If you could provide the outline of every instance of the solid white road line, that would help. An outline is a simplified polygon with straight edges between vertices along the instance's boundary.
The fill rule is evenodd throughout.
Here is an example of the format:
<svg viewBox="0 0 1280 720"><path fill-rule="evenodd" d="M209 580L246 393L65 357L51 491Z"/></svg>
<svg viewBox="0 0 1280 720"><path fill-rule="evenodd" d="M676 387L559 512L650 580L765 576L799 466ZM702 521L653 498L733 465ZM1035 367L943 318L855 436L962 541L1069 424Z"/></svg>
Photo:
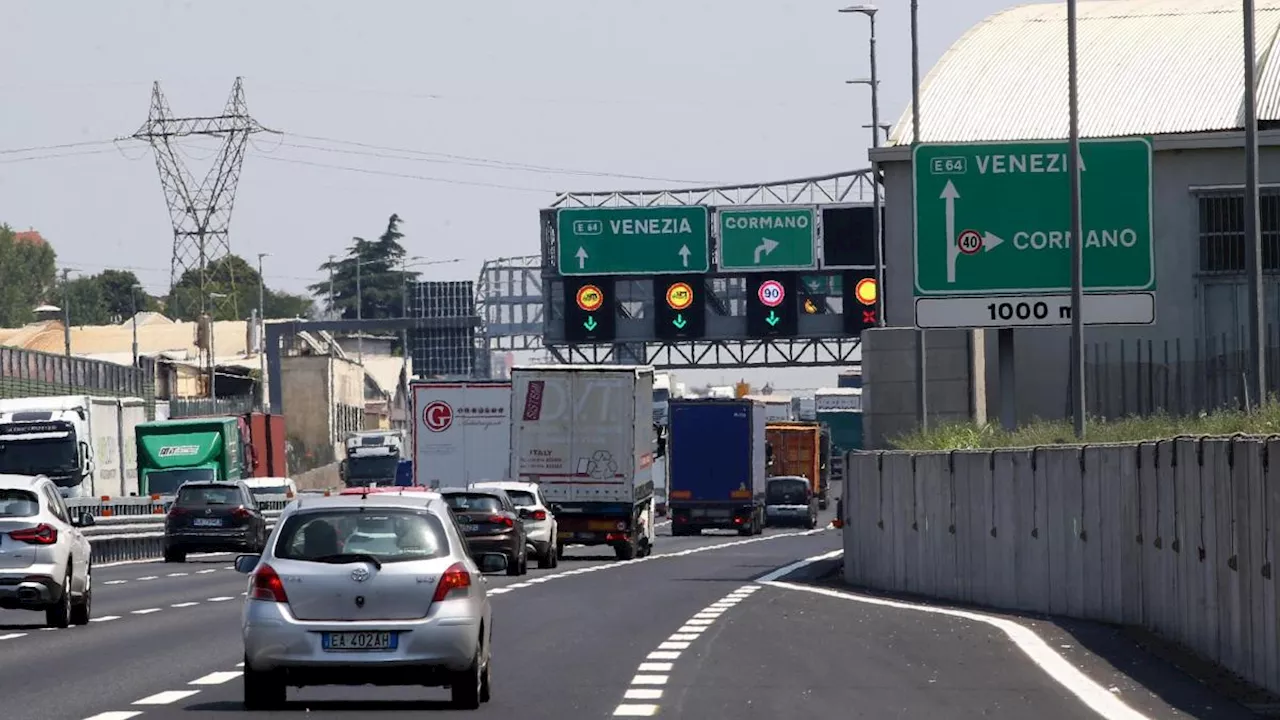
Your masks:
<svg viewBox="0 0 1280 720"><path fill-rule="evenodd" d="M1041 670L1099 715L1110 720L1153 720L1147 716L1127 705L1106 688L1091 679L1054 650L1033 631L1021 624L1008 619L976 612L892 600L862 595L852 592L781 581L777 579L811 564L840 556L843 551L833 551L797 562L763 576L757 582L773 588L805 592L865 604L946 616L984 623L999 629Z"/></svg>
<svg viewBox="0 0 1280 720"><path fill-rule="evenodd" d="M27 633L7 633L9 634L0 635L0 640L6 640L20 638L26 636Z"/></svg>
<svg viewBox="0 0 1280 720"><path fill-rule="evenodd" d="M624 700L661 700L662 693L661 687L667 684L674 668L674 661L699 637L706 627L722 614L725 608L734 606L758 590L759 586L747 585L739 588L710 606L721 608L712 618L701 618L701 625L691 626L699 617L707 613L706 608L683 625L642 662L624 694ZM638 703L624 702L616 707L613 716L618 717L647 717L659 715L661 705L654 703Z"/></svg>

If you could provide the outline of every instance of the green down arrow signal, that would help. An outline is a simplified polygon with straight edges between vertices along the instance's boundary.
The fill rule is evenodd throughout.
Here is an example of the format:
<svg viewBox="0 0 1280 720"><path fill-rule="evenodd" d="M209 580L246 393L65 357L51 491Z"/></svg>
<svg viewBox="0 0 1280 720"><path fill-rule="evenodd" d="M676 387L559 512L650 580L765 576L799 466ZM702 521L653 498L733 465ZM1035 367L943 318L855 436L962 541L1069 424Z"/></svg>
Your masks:
<svg viewBox="0 0 1280 720"><path fill-rule="evenodd" d="M598 324L595 320L593 316L588 316L587 320L583 324L584 327L588 332L593 331L598 327Z"/></svg>
<svg viewBox="0 0 1280 720"><path fill-rule="evenodd" d="M684 319L682 314L678 314L676 318L671 322L677 329L683 329L687 325L687 321Z"/></svg>
<svg viewBox="0 0 1280 720"><path fill-rule="evenodd" d="M770 315L766 318L766 322L771 326L776 326L777 323L781 321L780 317L776 315L776 312L771 310Z"/></svg>

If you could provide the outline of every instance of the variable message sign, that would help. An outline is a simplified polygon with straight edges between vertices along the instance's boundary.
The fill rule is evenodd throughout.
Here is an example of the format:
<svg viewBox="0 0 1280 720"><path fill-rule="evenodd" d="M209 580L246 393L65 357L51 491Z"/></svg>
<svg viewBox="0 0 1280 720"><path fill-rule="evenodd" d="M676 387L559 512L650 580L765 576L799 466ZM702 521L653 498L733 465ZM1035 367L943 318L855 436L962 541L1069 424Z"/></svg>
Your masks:
<svg viewBox="0 0 1280 720"><path fill-rule="evenodd" d="M572 343L612 341L616 334L616 314L614 308L614 279L607 277L594 277L578 278L570 277L564 279L565 341Z"/></svg>
<svg viewBox="0 0 1280 720"><path fill-rule="evenodd" d="M664 340L699 339L705 335L705 277L700 275L670 276L654 279L654 333L657 338Z"/></svg>
<svg viewBox="0 0 1280 720"><path fill-rule="evenodd" d="M748 334L754 338L794 336L797 332L798 322L796 291L796 275L792 273L774 273L749 276L747 291L747 318Z"/></svg>
<svg viewBox="0 0 1280 720"><path fill-rule="evenodd" d="M821 207L822 265L826 269L875 268L877 259L875 228L873 207L869 205L851 206L825 206ZM881 211L881 227L884 228L884 207Z"/></svg>
<svg viewBox="0 0 1280 720"><path fill-rule="evenodd" d="M717 209L718 251L718 266L723 271L759 271L785 269L816 269L816 249L818 235L815 210L811 207L778 206L771 207L729 208Z"/></svg>
<svg viewBox="0 0 1280 720"><path fill-rule="evenodd" d="M879 290L874 270L852 270L846 272L843 284L843 321L846 334L859 337L862 330L877 326L877 310L876 306Z"/></svg>
<svg viewBox="0 0 1280 720"><path fill-rule="evenodd" d="M641 275L709 272L709 214L706 206L655 206L618 208L564 208L557 211L558 268L561 275Z"/></svg>
<svg viewBox="0 0 1280 720"><path fill-rule="evenodd" d="M915 296L931 300L917 303L917 325L932 327L998 326L1003 317L996 307L996 326L983 321L989 304L1069 293L1071 282L1071 225L1067 142L1049 142L917 146L914 154L915 254ZM1157 287L1152 237L1151 146L1147 139L1082 140L1080 153L1084 267L1083 284L1086 293L1104 293L1114 298L1085 313L1088 323L1153 323L1143 309L1154 306L1151 294ZM1047 312L1036 318L1034 302L1023 320L1015 308L1008 324L1064 324L1061 312ZM922 325L921 310L941 324Z"/></svg>

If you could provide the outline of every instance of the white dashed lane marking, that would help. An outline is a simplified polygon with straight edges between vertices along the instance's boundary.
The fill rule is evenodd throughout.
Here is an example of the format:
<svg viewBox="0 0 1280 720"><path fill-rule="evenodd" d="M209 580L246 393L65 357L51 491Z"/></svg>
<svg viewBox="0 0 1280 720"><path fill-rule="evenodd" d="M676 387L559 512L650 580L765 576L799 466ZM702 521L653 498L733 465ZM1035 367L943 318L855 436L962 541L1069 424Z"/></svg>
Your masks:
<svg viewBox="0 0 1280 720"><path fill-rule="evenodd" d="M167 705L192 696L198 694L199 690L191 690L189 691L166 691L144 698L133 703L135 705Z"/></svg>
<svg viewBox="0 0 1280 720"><path fill-rule="evenodd" d="M685 623L642 662L624 694L623 701L658 701L664 696L662 687L667 684L675 665L674 661L718 618L728 609L738 604L760 588L754 585L747 585L739 588L695 615ZM625 702L615 707L614 717L651 717L659 714L661 707L657 702Z"/></svg>
<svg viewBox="0 0 1280 720"><path fill-rule="evenodd" d="M149 614L159 612L161 608L148 608L144 609L135 610L131 611L132 614L141 615Z"/></svg>
<svg viewBox="0 0 1280 720"><path fill-rule="evenodd" d="M225 683L242 675L242 671L220 671L211 673L189 683L189 685L216 685Z"/></svg>

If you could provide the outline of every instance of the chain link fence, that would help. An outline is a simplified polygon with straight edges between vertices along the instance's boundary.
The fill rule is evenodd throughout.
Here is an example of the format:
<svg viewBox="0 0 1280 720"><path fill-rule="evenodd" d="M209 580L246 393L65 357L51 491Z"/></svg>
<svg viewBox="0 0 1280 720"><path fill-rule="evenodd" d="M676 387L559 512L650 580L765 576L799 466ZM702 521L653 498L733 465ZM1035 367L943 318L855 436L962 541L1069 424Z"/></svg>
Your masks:
<svg viewBox="0 0 1280 720"><path fill-rule="evenodd" d="M13 398L78 395L124 397L137 397L144 400L148 419L155 419L156 367L154 360L140 357L138 367L126 366L108 362L15 348L0 347L0 398Z"/></svg>

